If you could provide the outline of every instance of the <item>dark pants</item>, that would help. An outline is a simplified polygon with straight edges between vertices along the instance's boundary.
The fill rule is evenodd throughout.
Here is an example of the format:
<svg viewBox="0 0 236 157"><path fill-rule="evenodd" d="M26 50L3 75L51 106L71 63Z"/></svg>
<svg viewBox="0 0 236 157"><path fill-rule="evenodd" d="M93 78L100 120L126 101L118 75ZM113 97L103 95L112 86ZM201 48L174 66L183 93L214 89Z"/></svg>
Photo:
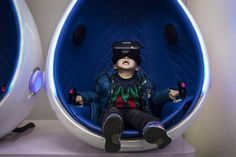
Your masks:
<svg viewBox="0 0 236 157"><path fill-rule="evenodd" d="M111 107L111 108L107 110L103 116L102 120L102 124L109 115L115 113L115 114L119 114L123 120L124 124L127 129L127 127L129 128L131 127L140 131L142 131L146 124L153 121L159 121L159 119L149 114L137 109L119 109L115 107Z"/></svg>

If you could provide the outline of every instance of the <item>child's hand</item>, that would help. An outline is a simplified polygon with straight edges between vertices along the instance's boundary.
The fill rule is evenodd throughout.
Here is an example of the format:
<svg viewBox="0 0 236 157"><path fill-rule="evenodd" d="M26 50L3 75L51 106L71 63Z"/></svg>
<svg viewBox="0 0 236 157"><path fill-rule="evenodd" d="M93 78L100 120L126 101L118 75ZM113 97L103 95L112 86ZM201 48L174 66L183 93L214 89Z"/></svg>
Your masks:
<svg viewBox="0 0 236 157"><path fill-rule="evenodd" d="M177 90L170 89L169 96L172 100L175 100L178 95L179 97L179 91Z"/></svg>
<svg viewBox="0 0 236 157"><path fill-rule="evenodd" d="M79 95L77 95L76 98L75 102L81 105L85 104L84 103L83 98Z"/></svg>

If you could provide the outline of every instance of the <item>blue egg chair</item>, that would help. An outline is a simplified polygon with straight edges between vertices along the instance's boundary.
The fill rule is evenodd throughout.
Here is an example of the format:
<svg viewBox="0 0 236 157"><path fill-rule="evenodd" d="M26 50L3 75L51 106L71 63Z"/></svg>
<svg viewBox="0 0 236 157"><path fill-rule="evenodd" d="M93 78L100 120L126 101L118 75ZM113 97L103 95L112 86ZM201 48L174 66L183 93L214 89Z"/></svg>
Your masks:
<svg viewBox="0 0 236 157"><path fill-rule="evenodd" d="M42 84L42 72L39 70L42 65L42 52L39 37L34 21L26 4L24 0L4 0L0 2L0 139L12 131L27 117L31 110L33 106L34 96L39 90Z"/></svg>
<svg viewBox="0 0 236 157"><path fill-rule="evenodd" d="M170 137L174 139L182 134L196 117L202 107L208 91L210 81L207 54L204 42L197 26L189 12L180 0L154 0L146 1L142 0L138 1L130 0L102 0L98 1L80 0L73 0L66 10L56 30L49 50L46 71L46 84L47 92L51 105L60 121L73 133L85 142L98 148L104 149L104 139L101 134L101 126L93 121L93 112L97 112L96 104L88 104L83 107L77 107L68 103L68 90L73 87L80 91L91 91L95 86L96 76L106 69L112 68L112 43L115 41L139 41L144 47L142 50L142 62L141 67L157 84L158 88L175 87L178 81L183 80L187 85L187 93L188 97L179 102L173 102L157 106L153 106L154 115L160 118ZM156 145L147 143L143 138L141 133L136 130L126 129L123 133L121 141L121 151L140 151L154 149L158 147Z"/></svg>

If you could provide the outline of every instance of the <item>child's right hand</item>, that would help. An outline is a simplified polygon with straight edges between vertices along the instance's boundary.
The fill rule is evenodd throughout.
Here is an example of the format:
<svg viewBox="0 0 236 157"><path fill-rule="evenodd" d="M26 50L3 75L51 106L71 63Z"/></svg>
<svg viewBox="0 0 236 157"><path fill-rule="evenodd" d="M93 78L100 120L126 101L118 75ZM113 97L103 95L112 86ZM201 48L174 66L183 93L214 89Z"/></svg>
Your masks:
<svg viewBox="0 0 236 157"><path fill-rule="evenodd" d="M85 104L84 103L83 98L79 95L77 95L76 98L75 102L81 105Z"/></svg>

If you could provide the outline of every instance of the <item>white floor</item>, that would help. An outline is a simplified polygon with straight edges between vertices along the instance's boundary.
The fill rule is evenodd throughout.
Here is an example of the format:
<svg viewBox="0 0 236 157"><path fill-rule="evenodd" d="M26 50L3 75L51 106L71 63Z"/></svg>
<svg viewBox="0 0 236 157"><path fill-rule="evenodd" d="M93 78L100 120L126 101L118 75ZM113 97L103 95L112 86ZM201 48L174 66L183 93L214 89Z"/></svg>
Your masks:
<svg viewBox="0 0 236 157"><path fill-rule="evenodd" d="M121 153L111 154L106 152L102 150L99 150L86 144L78 139L68 131L65 128L59 121L55 120L35 120L31 122L33 122L36 124L36 128L25 133L16 135L17 134L10 134L5 138L0 140L0 157L28 157L41 157L52 156L54 157L59 156L61 157L66 156L89 157L104 157L111 156L120 157L118 156L127 157L133 157L131 156L140 157L176 157L195 157L195 149L183 139L179 138L175 140L166 148L162 150L156 150L144 152L134 153Z"/></svg>

